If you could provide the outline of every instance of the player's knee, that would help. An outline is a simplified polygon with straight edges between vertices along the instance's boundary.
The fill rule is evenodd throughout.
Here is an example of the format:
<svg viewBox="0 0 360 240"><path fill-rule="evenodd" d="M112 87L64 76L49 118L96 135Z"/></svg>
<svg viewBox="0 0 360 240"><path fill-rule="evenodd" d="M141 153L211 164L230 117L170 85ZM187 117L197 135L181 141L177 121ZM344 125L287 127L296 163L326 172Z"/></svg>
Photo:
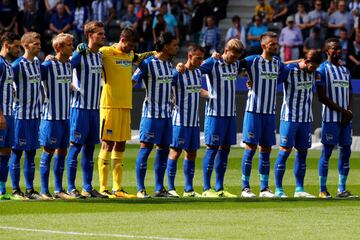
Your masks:
<svg viewBox="0 0 360 240"><path fill-rule="evenodd" d="M195 151L187 151L185 155L185 158L188 160L195 160L196 158L196 156L197 152Z"/></svg>
<svg viewBox="0 0 360 240"><path fill-rule="evenodd" d="M114 149L116 152L124 152L125 150L125 141L121 141L123 142L115 142Z"/></svg>
<svg viewBox="0 0 360 240"><path fill-rule="evenodd" d="M67 149L56 149L55 153L58 155L61 155L66 156L67 152Z"/></svg>
<svg viewBox="0 0 360 240"><path fill-rule="evenodd" d="M0 148L0 155L10 155L11 153L11 148L4 147L6 148Z"/></svg>
<svg viewBox="0 0 360 240"><path fill-rule="evenodd" d="M154 143L153 145L153 143L145 142L141 142L141 148L153 148Z"/></svg>
<svg viewBox="0 0 360 240"><path fill-rule="evenodd" d="M169 159L175 160L179 160L178 159L180 156L182 152L182 150L180 149L171 148L169 154Z"/></svg>
<svg viewBox="0 0 360 240"><path fill-rule="evenodd" d="M112 151L114 147L114 143L113 141L109 141L103 140L102 145L102 150L109 152L110 152Z"/></svg>
<svg viewBox="0 0 360 240"><path fill-rule="evenodd" d="M47 153L52 154L54 154L55 150L56 149L47 148L49 147L44 147L44 151Z"/></svg>
<svg viewBox="0 0 360 240"><path fill-rule="evenodd" d="M289 153L292 151L292 148L288 147L281 146L280 145L279 150Z"/></svg>
<svg viewBox="0 0 360 240"><path fill-rule="evenodd" d="M265 153L270 153L271 151L271 146L263 146L259 145L259 151Z"/></svg>
<svg viewBox="0 0 360 240"><path fill-rule="evenodd" d="M254 144L245 143L246 150L247 149L248 149L252 151L256 151L257 147L257 146L258 145Z"/></svg>
<svg viewBox="0 0 360 240"><path fill-rule="evenodd" d="M160 150L169 150L169 145L157 144L157 149Z"/></svg>

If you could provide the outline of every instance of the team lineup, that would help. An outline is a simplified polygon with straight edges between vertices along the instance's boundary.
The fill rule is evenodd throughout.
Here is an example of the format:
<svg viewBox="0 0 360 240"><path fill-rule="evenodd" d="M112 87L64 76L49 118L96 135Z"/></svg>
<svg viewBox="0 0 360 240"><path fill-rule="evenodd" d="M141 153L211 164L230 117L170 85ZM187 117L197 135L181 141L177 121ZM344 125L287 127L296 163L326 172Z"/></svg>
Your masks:
<svg viewBox="0 0 360 240"><path fill-rule="evenodd" d="M341 51L339 40L335 38L327 39L325 49L327 59L323 61L322 52L314 50L307 52L304 59L285 64L276 55L278 51L278 36L272 32L266 32L260 36L262 54L249 56L242 59L244 48L240 40L232 39L225 44L224 52L204 60L205 50L200 46L193 44L189 45L187 62L174 67L171 61L178 53L178 40L170 33L164 32L156 43L154 52L133 53L139 38L135 30L126 27L121 33L119 42L111 46L105 46L104 23L92 21L83 26L88 43L80 44L74 52L73 35L61 33L52 39L55 55L41 63L37 57L41 49L40 34L33 32L25 33L21 38L11 31L1 35L0 80L0 199L24 200L29 199L49 200L54 198L75 199L94 197L103 198L180 198L175 185L178 159L184 150L185 154L183 169L185 179L183 197L230 198L238 197L249 198L288 198L282 183L286 167L286 162L293 148L296 149L294 172L296 185L294 198L316 198L315 194L306 193L304 183L307 153L311 145L313 114L312 109L313 93L316 88L319 101L323 104L322 113L322 151L319 161L319 198L332 198L327 189L328 163L335 146L339 145L338 170L339 175L337 198L358 198L345 187L349 173L352 138L352 89L350 72L341 62ZM236 78L244 69L249 77L248 89L242 134L245 147L242 162L242 190L239 196L226 190L224 185L228 156L232 145L236 145ZM140 147L136 160L137 194L130 194L122 188L122 176L126 141L131 139L131 129L132 89L135 84L142 84L145 89L139 132ZM199 97L206 98L204 130L206 149L202 161L203 193L194 192L193 183L197 150L200 148ZM276 94L278 83L284 87L280 119L280 149L274 165L275 191L270 191L269 182L271 149L276 143ZM153 195L148 194L146 186L147 160L156 144L154 163L155 183ZM252 161L257 149L259 161L260 191L257 195L250 189ZM101 139L101 149L97 158L100 186L99 190L94 189L92 182L94 167L94 149ZM34 189L35 163L36 150L43 146L39 167L41 188L39 192ZM79 153L84 184L80 192L75 184ZM24 153L23 173L25 181L24 193L20 187L21 158ZM54 194L49 192L49 175L52 168L54 176ZM7 176L10 175L12 192L6 193ZM67 190L62 182L66 168ZM211 186L211 177L215 171L215 186ZM164 183L165 174L168 180L167 190ZM21 45L25 54L19 57ZM107 180L112 173L112 186ZM132 73L133 64L138 68Z"/></svg>

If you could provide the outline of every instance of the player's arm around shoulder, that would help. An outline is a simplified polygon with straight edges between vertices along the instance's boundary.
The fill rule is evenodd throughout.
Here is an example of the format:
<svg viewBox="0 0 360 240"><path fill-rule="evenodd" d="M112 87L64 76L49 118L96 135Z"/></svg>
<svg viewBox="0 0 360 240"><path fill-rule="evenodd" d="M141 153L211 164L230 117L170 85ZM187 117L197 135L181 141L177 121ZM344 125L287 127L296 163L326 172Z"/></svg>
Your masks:
<svg viewBox="0 0 360 240"><path fill-rule="evenodd" d="M156 54L158 52L154 51L147 51L149 52L139 53L134 53L133 51L133 61L132 59L133 64L138 65L147 58L152 56Z"/></svg>

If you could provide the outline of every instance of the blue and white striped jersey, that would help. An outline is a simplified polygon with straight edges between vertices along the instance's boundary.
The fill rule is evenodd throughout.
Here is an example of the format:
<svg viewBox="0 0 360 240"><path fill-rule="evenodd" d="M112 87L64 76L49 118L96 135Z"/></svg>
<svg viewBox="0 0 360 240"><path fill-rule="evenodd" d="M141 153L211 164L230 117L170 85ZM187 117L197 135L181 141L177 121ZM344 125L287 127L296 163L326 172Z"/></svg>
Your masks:
<svg viewBox="0 0 360 240"><path fill-rule="evenodd" d="M69 120L70 96L70 89L72 74L72 69L70 63L62 63L59 61L46 61L42 63L41 68L42 82L44 90L45 98L43 105L42 119L47 120Z"/></svg>
<svg viewBox="0 0 360 240"><path fill-rule="evenodd" d="M156 56L152 56L142 61L132 77L138 84L141 80L145 87L146 95L143 104L142 117L151 118L171 118L171 106L170 102L171 86L173 75L173 67L170 61L162 61L155 57Z"/></svg>
<svg viewBox="0 0 360 240"><path fill-rule="evenodd" d="M199 127L199 116L198 112L199 104L200 93L202 85L202 77L200 69L195 69L193 70L186 70L184 74L179 73L177 70L174 70L173 75L173 91L175 98L175 104L173 112L173 125L179 126L194 127Z"/></svg>
<svg viewBox="0 0 360 240"><path fill-rule="evenodd" d="M100 52L94 53L90 51L86 54L82 55L75 50L71 58L71 64L73 68L73 75L72 84L79 90L73 93L71 101L71 107L75 108L96 110L99 109L100 96L102 76L102 55Z"/></svg>
<svg viewBox="0 0 360 240"><path fill-rule="evenodd" d="M258 55L253 55L247 57L241 61L241 66L246 68L248 74L250 79L253 83L252 89L248 91L248 97L246 105L246 111L255 113L268 114L275 114L276 100L276 93L278 78L278 76L281 72L284 66L278 57L274 57L271 61L265 60L262 56Z"/></svg>
<svg viewBox="0 0 360 240"><path fill-rule="evenodd" d="M294 63L285 66L283 70L281 75L279 76L279 80L284 82L284 91L283 102L281 110L281 120L285 121L294 122L312 122L313 120L312 105L313 93L315 81L315 73L309 73L304 70L301 70L298 63Z"/></svg>
<svg viewBox="0 0 360 240"><path fill-rule="evenodd" d="M323 86L326 88L326 96L332 101L337 104L344 109L348 109L349 102L350 98L351 88L351 78L350 74L348 70L345 66L337 66L327 61L326 61L321 64L317 70L318 74L316 77L316 85ZM322 118L323 122L341 122L341 113L331 109L323 104L322 111Z"/></svg>
<svg viewBox="0 0 360 240"><path fill-rule="evenodd" d="M1 106L0 106L3 113L3 115L10 116L12 115L13 95L14 95L13 82L14 75L13 70L11 64L4 57L0 56L0 96Z"/></svg>
<svg viewBox="0 0 360 240"><path fill-rule="evenodd" d="M220 117L229 116L236 116L235 94L236 88L236 80L240 70L239 61L237 61L231 64L227 64L223 59L217 59L210 57L201 65L200 69L202 74L206 74L205 81L207 82L202 85L209 93L212 97L206 101L205 115L210 116L216 116Z"/></svg>
<svg viewBox="0 0 360 240"><path fill-rule="evenodd" d="M16 93L14 100L14 115L15 119L35 119L40 118L41 98L41 76L40 63L39 59L35 57L33 61L28 60L22 56L13 62L12 64L14 75L14 84Z"/></svg>

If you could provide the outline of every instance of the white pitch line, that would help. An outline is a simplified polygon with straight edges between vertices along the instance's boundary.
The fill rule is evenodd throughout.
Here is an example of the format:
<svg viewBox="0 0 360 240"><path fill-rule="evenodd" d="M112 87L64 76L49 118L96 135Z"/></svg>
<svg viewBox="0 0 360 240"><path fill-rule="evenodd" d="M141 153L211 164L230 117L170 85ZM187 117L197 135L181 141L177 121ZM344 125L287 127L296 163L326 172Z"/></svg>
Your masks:
<svg viewBox="0 0 360 240"><path fill-rule="evenodd" d="M6 230L17 231L38 232L52 234L72 235L79 236L85 236L100 237L104 237L125 238L145 239L166 240L187 240L189 239L181 238L162 237L150 236L131 235L121 234L108 234L96 233L76 232L60 231L56 230L38 229L27 228L23 228L7 226L0 226L0 229Z"/></svg>

